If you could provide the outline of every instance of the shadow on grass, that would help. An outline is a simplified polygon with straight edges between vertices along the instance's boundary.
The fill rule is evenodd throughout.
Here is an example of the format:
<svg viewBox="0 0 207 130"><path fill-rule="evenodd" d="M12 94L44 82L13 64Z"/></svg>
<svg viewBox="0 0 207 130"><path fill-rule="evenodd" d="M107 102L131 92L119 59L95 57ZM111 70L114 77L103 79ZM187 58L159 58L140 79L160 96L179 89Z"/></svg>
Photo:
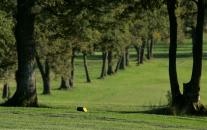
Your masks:
<svg viewBox="0 0 207 130"><path fill-rule="evenodd" d="M122 114L146 114L161 115L173 115L171 116L175 115L184 116L190 115L189 116L201 117L205 116L206 118L207 114L207 106L204 106L204 109L199 110L197 111L193 111L189 113L185 113L186 112L184 108L184 112L182 108L181 111L175 112L174 108L171 107L167 105L165 106L154 106L156 107L152 106L154 107L150 106L148 108L150 109L142 111L141 110L139 111L109 111L112 112ZM144 107L146 107L145 105ZM183 111L184 113L182 113Z"/></svg>
<svg viewBox="0 0 207 130"><path fill-rule="evenodd" d="M168 58L169 57L168 53L156 53L152 55L154 56L152 57L157 58ZM177 58L188 58L192 57L192 53L178 53L177 56ZM137 55L136 54L132 54L131 57L137 57Z"/></svg>
<svg viewBox="0 0 207 130"><path fill-rule="evenodd" d="M149 110L139 111L107 111L110 112L122 114L148 114L163 115L173 115L173 114L169 106L158 106L160 107L156 106L156 107L149 106L148 105ZM147 106L143 106L146 107L147 107Z"/></svg>
<svg viewBox="0 0 207 130"><path fill-rule="evenodd" d="M180 52L177 52L177 58L191 58L193 55L191 51L184 51ZM161 52L157 53L154 53L153 56L155 58L167 58L169 57L168 52L167 50L166 52L159 53ZM91 61L95 60L94 61L100 60L102 59L102 55L90 55L89 57L88 55L88 60L93 60ZM207 53L206 50L203 54L204 60L207 60ZM135 58L137 57L137 54L130 54L130 57ZM81 60L82 58L83 57L79 56L76 58Z"/></svg>

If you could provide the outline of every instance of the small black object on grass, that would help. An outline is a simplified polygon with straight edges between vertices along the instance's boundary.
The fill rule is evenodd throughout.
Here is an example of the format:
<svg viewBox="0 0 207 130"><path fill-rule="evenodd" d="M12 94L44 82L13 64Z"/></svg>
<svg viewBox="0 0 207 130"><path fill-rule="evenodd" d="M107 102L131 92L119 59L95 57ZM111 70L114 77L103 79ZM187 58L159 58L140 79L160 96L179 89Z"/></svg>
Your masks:
<svg viewBox="0 0 207 130"><path fill-rule="evenodd" d="M84 112L88 112L87 108L85 107L77 107L77 111Z"/></svg>

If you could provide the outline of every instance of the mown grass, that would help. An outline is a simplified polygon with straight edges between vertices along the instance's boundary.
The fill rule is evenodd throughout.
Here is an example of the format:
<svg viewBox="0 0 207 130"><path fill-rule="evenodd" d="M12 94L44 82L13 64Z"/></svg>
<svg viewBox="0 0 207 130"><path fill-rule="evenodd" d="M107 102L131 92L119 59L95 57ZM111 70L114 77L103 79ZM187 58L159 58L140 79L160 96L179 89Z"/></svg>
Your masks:
<svg viewBox="0 0 207 130"><path fill-rule="evenodd" d="M207 126L206 118L192 117L179 117L167 116L153 115L137 113L128 114L111 112L99 112L79 113L74 111L63 109L45 109L39 108L37 109L33 108L29 109L23 108L10 108L9 110L5 108L1 108L1 115L0 119L1 123L1 129L43 129L41 130L49 129L68 130L66 129L77 130L93 130L91 129L98 130L129 130L127 129L137 130L144 129L142 130L155 129L165 129L172 130L176 129L181 130L191 130L193 129L198 130L205 129Z"/></svg>
<svg viewBox="0 0 207 130"><path fill-rule="evenodd" d="M157 130L163 129L172 130L203 130L207 129L207 117L171 116L164 115L146 114L144 111L150 110L158 107L165 106L167 103L166 95L168 90L170 90L168 74L168 62L167 58L155 58L150 61L146 61L144 65L137 66L133 58L129 66L125 71L121 71L115 75L107 77L103 80L96 79L99 77L101 66L101 61L93 57L89 58L89 59L89 67L92 83L85 83L85 79L83 67L81 59L78 59L76 63L75 82L75 87L68 91L61 91L56 89L59 87L59 78L52 80L52 94L49 96L42 95L42 83L39 75L37 75L38 97L39 103L48 107L42 108L26 108L0 107L0 129L17 129L21 130L28 129L57 130L124 130L150 130L148 129ZM189 80L191 75L192 59L191 55L188 57L180 57L177 62L178 68L178 74L180 85L181 85ZM207 68L207 62L204 58L203 75L201 85L201 98L204 104L207 104L207 89L205 86L207 83L207 77L206 79L207 71L204 69ZM87 113L83 113L75 111L77 106L86 106L90 112ZM162 47L155 48L155 54L167 53L167 49L163 49L165 45ZM180 51L180 53L190 53L190 47L188 48L183 47L184 51ZM14 91L14 81L11 81L12 91ZM182 50L182 46L178 49Z"/></svg>

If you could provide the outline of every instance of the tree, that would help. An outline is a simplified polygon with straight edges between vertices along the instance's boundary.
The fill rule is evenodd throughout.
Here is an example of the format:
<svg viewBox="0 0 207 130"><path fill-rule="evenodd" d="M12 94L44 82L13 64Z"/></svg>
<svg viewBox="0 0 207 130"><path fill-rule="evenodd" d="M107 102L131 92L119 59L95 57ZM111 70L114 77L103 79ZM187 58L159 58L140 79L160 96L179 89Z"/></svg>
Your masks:
<svg viewBox="0 0 207 130"><path fill-rule="evenodd" d="M101 74L99 78L102 79L106 76L107 72L106 69L106 65L107 61L108 53L104 51L102 51L102 65Z"/></svg>
<svg viewBox="0 0 207 130"><path fill-rule="evenodd" d="M88 69L87 60L87 55L84 51L83 54L83 60L84 64L83 62L86 76L86 82L89 83L91 82L91 80Z"/></svg>
<svg viewBox="0 0 207 130"><path fill-rule="evenodd" d="M43 2L39 2L41 8L42 6L42 12L36 17L35 32L35 39L37 44L36 55L36 59L38 67L39 68L43 83L43 94L50 94L50 71L53 71L55 75L62 77L61 79L61 83L60 88L71 88L73 85L73 75L74 69L70 68L74 66L74 55L75 49L71 49L73 48L73 42L70 42L70 38L66 32L67 27L65 23L65 19L61 11L65 11L63 7L64 3L63 1L56 1L50 0L52 1Z"/></svg>
<svg viewBox="0 0 207 130"><path fill-rule="evenodd" d="M203 34L205 10L205 2L204 0L192 1L196 3L197 7L197 22L195 32L195 37L192 37L193 39L195 38L195 40L193 40L193 66L191 79L189 83L185 84L184 85L183 96L180 91L177 77L176 66L176 56L177 36L177 23L175 11L176 7L176 0L168 0L167 2L169 18L170 22L170 39L169 62L169 71L171 87L172 97L172 104L175 109L175 113L195 114L201 114L205 112L206 111L203 105L201 104L200 99L200 93L199 95L200 89L200 82L202 66L202 55L203 49L202 51L203 45Z"/></svg>
<svg viewBox="0 0 207 130"><path fill-rule="evenodd" d="M44 67L42 64L40 60L40 58L37 53L36 54L35 58L39 69L43 80L43 93L44 95L49 94L51 93L50 88L51 90L50 79L50 72L49 59L46 59L44 65Z"/></svg>
<svg viewBox="0 0 207 130"><path fill-rule="evenodd" d="M113 52L109 50L108 53L108 68L107 73L108 75L112 75L114 73L113 66Z"/></svg>
<svg viewBox="0 0 207 130"><path fill-rule="evenodd" d="M176 0L168 0L167 3L168 11L170 26L170 40L169 57L169 71L170 81L172 97L172 103L173 107L175 105L176 107L177 102L180 98L181 97L181 93L179 88L178 77L177 79L176 61L176 57L177 39L177 20L175 12L176 8Z"/></svg>
<svg viewBox="0 0 207 130"><path fill-rule="evenodd" d="M61 31L62 29L61 24L59 24L59 21L57 16L47 10L44 10L44 12L41 12L38 16L37 14L35 25L35 32L36 52L36 57L35 55L36 62L42 78L43 88L43 94L46 95L51 93L50 88L51 90L50 78L50 74L53 69L52 68L52 67L55 68L58 66L54 61L56 61L58 59L59 55L62 55L62 52L63 51L60 46L64 44L62 44L58 42L57 44L57 41L61 36L62 38L60 29ZM50 7L48 4L46 7ZM63 55L64 56L69 56L67 55ZM58 40L59 41L61 41L62 40Z"/></svg>
<svg viewBox="0 0 207 130"><path fill-rule="evenodd" d="M189 106L189 108L188 108L190 112L203 111L204 107L201 103L200 100L200 82L202 69L202 65L203 47L203 34L204 26L205 8L205 0L198 0L196 3L198 12L197 13L197 21L195 31L195 42L193 42L193 64L191 80L186 84L184 84L184 91L183 96L184 94L184 99L187 100L185 104ZM193 36L192 38L194 38Z"/></svg>
<svg viewBox="0 0 207 130"><path fill-rule="evenodd" d="M16 71L16 75L17 87L16 91L12 98L7 101L4 105L9 106L17 106L34 107L38 106L37 93L36 94L35 76L34 72L35 64L35 52L34 31L35 14L32 10L33 6L34 8L35 0L17 0L17 16L16 21L17 21L15 33L16 42L18 57L18 70Z"/></svg>

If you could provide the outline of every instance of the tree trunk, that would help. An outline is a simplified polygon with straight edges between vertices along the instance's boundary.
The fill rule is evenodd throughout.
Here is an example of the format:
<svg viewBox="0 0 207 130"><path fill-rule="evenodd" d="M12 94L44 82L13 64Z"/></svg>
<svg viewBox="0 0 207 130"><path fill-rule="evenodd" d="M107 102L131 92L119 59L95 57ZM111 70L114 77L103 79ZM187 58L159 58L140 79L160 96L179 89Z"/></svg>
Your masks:
<svg viewBox="0 0 207 130"><path fill-rule="evenodd" d="M140 64L143 64L144 62L144 54L146 41L144 40L142 40L141 50L140 55Z"/></svg>
<svg viewBox="0 0 207 130"><path fill-rule="evenodd" d="M115 71L115 73L117 73L120 67L121 59L122 61L122 57L121 55L118 59Z"/></svg>
<svg viewBox="0 0 207 130"><path fill-rule="evenodd" d="M129 52L129 48L128 46L125 50L125 58L126 62L125 60L126 66L129 66L129 61L130 57Z"/></svg>
<svg viewBox="0 0 207 130"><path fill-rule="evenodd" d="M119 69L122 70L126 69L125 68L126 62L125 64L126 60L126 56L125 58L126 55L124 51L121 57L120 65Z"/></svg>
<svg viewBox="0 0 207 130"><path fill-rule="evenodd" d="M50 80L50 71L49 62L47 58L45 61L45 70L44 68L45 72L43 78L43 85L44 83L43 93L44 95L51 94L50 87L51 89Z"/></svg>
<svg viewBox="0 0 207 130"><path fill-rule="evenodd" d="M69 78L67 77L62 76L61 79L61 84L59 88L59 90L63 90L61 89L66 90L70 89L70 87Z"/></svg>
<svg viewBox="0 0 207 130"><path fill-rule="evenodd" d="M87 54L85 53L83 53L83 56L84 66L86 77L86 82L88 83L92 82L91 81L88 70L87 61Z"/></svg>
<svg viewBox="0 0 207 130"><path fill-rule="evenodd" d="M139 66L140 62L140 59L141 47L135 45L134 47L135 47L137 54L137 63Z"/></svg>
<svg viewBox="0 0 207 130"><path fill-rule="evenodd" d="M76 58L75 53L76 49L74 47L72 50L71 66L71 75L69 81L71 87L75 86L74 85L74 78L75 64L75 56Z"/></svg>
<svg viewBox="0 0 207 130"><path fill-rule="evenodd" d="M151 42L150 39L147 39L147 59L150 60L151 59L150 54L150 46Z"/></svg>
<svg viewBox="0 0 207 130"><path fill-rule="evenodd" d="M102 52L102 68L101 72L100 79L103 79L106 75L106 66L108 54L107 52Z"/></svg>
<svg viewBox="0 0 207 130"><path fill-rule="evenodd" d="M4 105L9 106L19 106L30 107L34 107L38 106L38 102L37 97L35 79L35 75L34 71L35 67L35 52L34 31L34 27L35 15L31 13L33 12L31 10L35 3L35 0L17 0L17 17L16 19L17 21L15 33L17 50L18 56L18 70L16 71L16 75L17 87L16 91L12 98L7 101Z"/></svg>
<svg viewBox="0 0 207 130"><path fill-rule="evenodd" d="M169 57L169 72L170 82L172 98L172 104L173 106L179 103L176 103L180 100L181 94L179 87L179 85L177 75L176 62L176 58L177 40L177 20L175 12L176 7L176 1L174 0L168 0L167 3L169 17L170 25L170 40Z"/></svg>
<svg viewBox="0 0 207 130"><path fill-rule="evenodd" d="M191 38L195 38L194 42L193 43L193 63L192 74L190 82L186 84L184 84L184 94L183 94L188 103L188 105L190 105L191 110L187 110L191 112L196 111L198 112L203 110L200 109L204 109L203 105L200 102L200 93L199 95L200 89L200 81L202 73L202 65L203 47L203 31L204 27L205 5L205 0L198 0L197 6L198 6L197 24L195 30L195 35Z"/></svg>
<svg viewBox="0 0 207 130"><path fill-rule="evenodd" d="M153 41L153 37L151 36L147 41L147 58L149 61L152 57Z"/></svg>
<svg viewBox="0 0 207 130"><path fill-rule="evenodd" d="M43 66L41 62L38 53L37 55L37 51L35 57L37 64L37 65L39 69L42 79L43 83L43 94L45 95L50 94L50 71L48 59L46 58L45 62L45 66Z"/></svg>
<svg viewBox="0 0 207 130"><path fill-rule="evenodd" d="M113 60L113 55L112 51L108 51L108 69L107 73L108 75L112 75L114 73L113 70L113 63L112 58Z"/></svg>
<svg viewBox="0 0 207 130"><path fill-rule="evenodd" d="M5 99L9 99L10 97L10 89L8 83L5 83L3 87L2 98Z"/></svg>
<svg viewBox="0 0 207 130"><path fill-rule="evenodd" d="M149 51L150 55L150 59L153 58L153 49L154 41L153 36L151 36L150 45L150 50Z"/></svg>

